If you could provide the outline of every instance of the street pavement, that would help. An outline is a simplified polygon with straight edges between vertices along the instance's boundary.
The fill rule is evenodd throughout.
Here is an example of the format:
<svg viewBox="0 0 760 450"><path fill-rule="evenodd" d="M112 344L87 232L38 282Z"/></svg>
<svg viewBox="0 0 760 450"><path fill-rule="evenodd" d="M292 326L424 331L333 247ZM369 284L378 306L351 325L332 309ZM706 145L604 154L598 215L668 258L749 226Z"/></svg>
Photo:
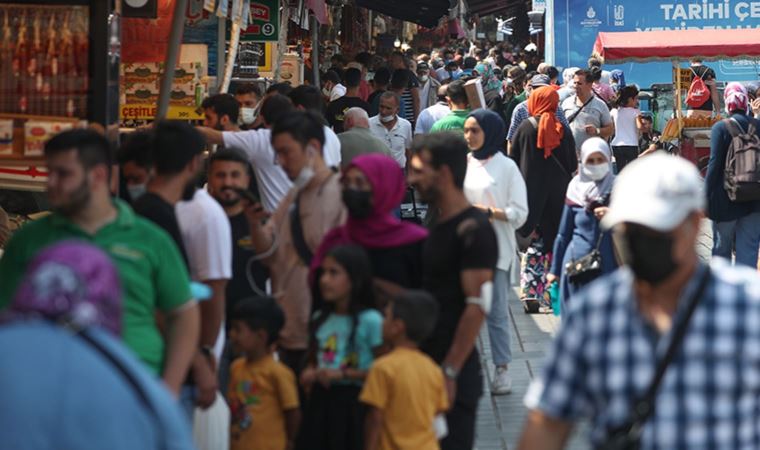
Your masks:
<svg viewBox="0 0 760 450"><path fill-rule="evenodd" d="M491 396L489 392L490 380L494 371L487 332L484 326L478 341L483 368L485 393L480 402L476 433L476 450L515 450L527 412L523 400L530 382L540 372L550 344L560 325L560 318L550 314L525 314L516 293L509 299L510 322L511 326L513 359L509 369L513 382L513 392L508 396ZM708 260L712 246L712 235L709 220L704 220L696 249L703 260ZM580 450L588 448L585 439L585 430L582 424L574 432L567 450Z"/></svg>

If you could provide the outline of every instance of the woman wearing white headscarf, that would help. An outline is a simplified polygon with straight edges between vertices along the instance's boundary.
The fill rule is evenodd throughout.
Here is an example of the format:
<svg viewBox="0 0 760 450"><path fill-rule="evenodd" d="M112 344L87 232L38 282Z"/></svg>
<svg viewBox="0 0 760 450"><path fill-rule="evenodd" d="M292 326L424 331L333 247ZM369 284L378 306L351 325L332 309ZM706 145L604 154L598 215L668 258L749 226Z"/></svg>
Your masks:
<svg viewBox="0 0 760 450"><path fill-rule="evenodd" d="M596 277L588 277L582 281L571 282L564 267L571 261L576 261L597 249L601 255L601 271L597 276L614 271L617 266L614 255L610 232L603 232L599 222L606 212L610 194L615 177L612 173L610 148L602 138L594 137L583 143L581 151L581 164L577 175L573 178L568 186L565 205L559 230L554 245L554 255L547 281L560 280L560 296L563 309L568 303L573 294Z"/></svg>

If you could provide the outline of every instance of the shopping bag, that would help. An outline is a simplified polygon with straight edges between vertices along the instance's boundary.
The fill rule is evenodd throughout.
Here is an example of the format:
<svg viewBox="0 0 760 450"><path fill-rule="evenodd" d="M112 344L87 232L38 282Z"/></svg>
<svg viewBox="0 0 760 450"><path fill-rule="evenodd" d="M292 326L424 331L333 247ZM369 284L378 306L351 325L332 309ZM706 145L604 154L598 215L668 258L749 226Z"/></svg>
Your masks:
<svg viewBox="0 0 760 450"><path fill-rule="evenodd" d="M229 446L230 420L230 410L221 393L217 393L215 401L209 409L196 408L194 413L193 424L193 439L196 446L199 450L227 450Z"/></svg>

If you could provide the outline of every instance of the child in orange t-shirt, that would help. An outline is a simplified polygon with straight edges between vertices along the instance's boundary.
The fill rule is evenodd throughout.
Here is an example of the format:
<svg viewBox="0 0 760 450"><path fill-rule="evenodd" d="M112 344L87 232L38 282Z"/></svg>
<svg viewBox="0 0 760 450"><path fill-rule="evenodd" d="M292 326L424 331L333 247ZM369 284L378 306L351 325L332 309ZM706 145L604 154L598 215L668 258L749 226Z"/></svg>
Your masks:
<svg viewBox="0 0 760 450"><path fill-rule="evenodd" d="M231 413L231 450L292 450L300 419L300 413L297 387L294 374L288 367L273 358L273 348L284 323L284 314L273 298L267 297L259 297L241 301L235 309L232 319L230 337L237 350L246 355L234 361L231 367L228 397Z"/></svg>
<svg viewBox="0 0 760 450"><path fill-rule="evenodd" d="M438 305L430 295L421 291L409 291L399 295L386 306L383 328L384 339L394 347L391 352L375 361L369 372L359 399L369 407L365 427L365 450L385 449L414 450L436 450L440 448L434 425L435 417L448 409L449 405L442 371L434 361L418 349L418 345L432 332L438 313Z"/></svg>

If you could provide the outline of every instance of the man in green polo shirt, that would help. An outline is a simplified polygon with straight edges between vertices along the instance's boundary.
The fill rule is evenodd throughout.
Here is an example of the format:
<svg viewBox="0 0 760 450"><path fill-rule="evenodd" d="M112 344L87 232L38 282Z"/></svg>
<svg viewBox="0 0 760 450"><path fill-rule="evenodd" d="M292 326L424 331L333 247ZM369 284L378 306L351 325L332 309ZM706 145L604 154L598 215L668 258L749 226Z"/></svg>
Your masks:
<svg viewBox="0 0 760 450"><path fill-rule="evenodd" d="M0 310L7 307L30 262L39 251L55 242L72 239L86 241L98 246L110 255L120 274L124 298L123 339L152 372L162 376L168 387L177 395L198 346L199 332L199 318L197 306L189 291L189 276L177 248L166 232L138 216L123 202L110 198L109 183L111 162L109 145L105 138L92 130L71 130L55 136L44 147L49 176L47 183L48 195L53 214L23 227L11 239L0 261ZM163 338L157 327L155 313L161 311L165 324Z"/></svg>
<svg viewBox="0 0 760 450"><path fill-rule="evenodd" d="M447 88L447 99L451 112L447 115L437 121L431 128L431 132L448 131L455 131L463 134L465 121L470 112L470 107L465 89L465 82L460 79L449 84Z"/></svg>

